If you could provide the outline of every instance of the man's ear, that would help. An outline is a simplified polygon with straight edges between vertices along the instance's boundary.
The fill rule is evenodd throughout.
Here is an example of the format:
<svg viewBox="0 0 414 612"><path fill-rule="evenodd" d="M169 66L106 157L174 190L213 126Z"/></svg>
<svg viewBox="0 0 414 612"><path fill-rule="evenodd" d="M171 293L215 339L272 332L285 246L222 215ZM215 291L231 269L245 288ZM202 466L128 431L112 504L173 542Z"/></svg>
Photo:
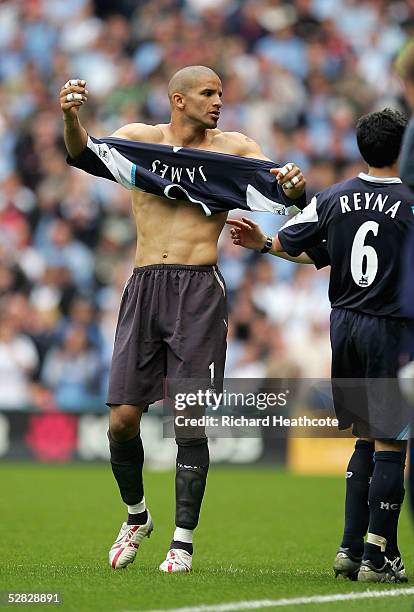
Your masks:
<svg viewBox="0 0 414 612"><path fill-rule="evenodd" d="M184 97L182 94L178 93L174 93L172 96L172 98L173 106L177 108L182 109L185 107Z"/></svg>

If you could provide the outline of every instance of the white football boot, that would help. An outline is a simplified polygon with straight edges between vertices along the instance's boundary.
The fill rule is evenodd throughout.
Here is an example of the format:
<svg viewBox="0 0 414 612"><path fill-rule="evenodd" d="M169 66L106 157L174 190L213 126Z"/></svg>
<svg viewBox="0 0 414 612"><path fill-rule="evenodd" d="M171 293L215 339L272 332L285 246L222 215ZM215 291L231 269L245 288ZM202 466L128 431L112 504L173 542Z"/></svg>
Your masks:
<svg viewBox="0 0 414 612"><path fill-rule="evenodd" d="M128 525L125 521L122 525L117 538L109 551L109 563L113 569L125 568L128 564L133 563L137 553L140 544L144 537L150 537L151 533L153 530L153 522L150 514L148 510L148 515L147 522L143 525Z"/></svg>
<svg viewBox="0 0 414 612"><path fill-rule="evenodd" d="M375 567L370 560L363 560L356 579L360 582L370 582L393 583L400 582L396 569L392 566L390 561L385 558L384 565L380 568Z"/></svg>
<svg viewBox="0 0 414 612"><path fill-rule="evenodd" d="M166 573L183 572L191 572L192 568L192 555L186 551L182 549L170 549L165 560L159 567L161 571Z"/></svg>

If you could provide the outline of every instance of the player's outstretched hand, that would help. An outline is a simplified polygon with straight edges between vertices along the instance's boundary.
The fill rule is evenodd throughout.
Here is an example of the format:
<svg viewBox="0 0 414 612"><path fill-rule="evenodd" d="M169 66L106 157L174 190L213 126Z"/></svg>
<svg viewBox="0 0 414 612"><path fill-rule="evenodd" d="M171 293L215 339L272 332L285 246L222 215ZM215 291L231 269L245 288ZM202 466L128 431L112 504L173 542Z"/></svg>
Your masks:
<svg viewBox="0 0 414 612"><path fill-rule="evenodd" d="M72 118L76 117L80 107L86 102L88 91L86 88L86 81L79 79L71 79L65 83L60 92L60 102L61 108L65 116Z"/></svg>
<svg viewBox="0 0 414 612"><path fill-rule="evenodd" d="M282 187L289 198L296 199L300 197L304 192L306 185L306 181L300 168L293 163L287 163L286 165L280 168L273 168L269 171L275 175L278 180L278 182Z"/></svg>
<svg viewBox="0 0 414 612"><path fill-rule="evenodd" d="M231 233L232 243L249 249L260 250L263 248L267 237L262 231L259 225L250 219L243 217L241 220L229 219L225 222L232 226Z"/></svg>

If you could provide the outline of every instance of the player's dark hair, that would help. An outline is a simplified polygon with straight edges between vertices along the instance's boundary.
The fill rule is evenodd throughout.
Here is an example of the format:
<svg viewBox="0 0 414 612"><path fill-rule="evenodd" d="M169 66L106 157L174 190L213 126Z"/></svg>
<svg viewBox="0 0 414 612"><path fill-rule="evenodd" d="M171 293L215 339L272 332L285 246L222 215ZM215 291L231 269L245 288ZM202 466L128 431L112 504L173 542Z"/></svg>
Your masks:
<svg viewBox="0 0 414 612"><path fill-rule="evenodd" d="M368 114L361 117L358 121L356 127L356 132L358 147L363 158L370 167L380 168L391 166L397 161L400 151L403 137L407 122L407 118L397 110L386 108L384 110Z"/></svg>

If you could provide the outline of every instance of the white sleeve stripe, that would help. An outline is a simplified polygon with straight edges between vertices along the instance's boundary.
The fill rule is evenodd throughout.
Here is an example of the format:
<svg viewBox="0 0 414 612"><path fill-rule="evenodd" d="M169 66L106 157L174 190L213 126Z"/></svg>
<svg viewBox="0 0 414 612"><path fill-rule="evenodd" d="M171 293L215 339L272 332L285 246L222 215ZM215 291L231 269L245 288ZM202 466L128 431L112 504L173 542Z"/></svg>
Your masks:
<svg viewBox="0 0 414 612"><path fill-rule="evenodd" d="M249 183L247 187L246 194L246 203L249 208L254 211L266 211L271 212L277 214L286 215L287 213L286 206L278 202L271 200L258 191L256 188Z"/></svg>
<svg viewBox="0 0 414 612"><path fill-rule="evenodd" d="M116 181L125 187L131 189L134 187L131 182L133 164L115 149L110 147L105 143L95 143L89 136L88 139L87 146L105 165L114 177Z"/></svg>
<svg viewBox="0 0 414 612"><path fill-rule="evenodd" d="M298 224L305 223L318 223L317 203L317 199L315 195L309 204L300 212L282 226L281 230L288 227Z"/></svg>

